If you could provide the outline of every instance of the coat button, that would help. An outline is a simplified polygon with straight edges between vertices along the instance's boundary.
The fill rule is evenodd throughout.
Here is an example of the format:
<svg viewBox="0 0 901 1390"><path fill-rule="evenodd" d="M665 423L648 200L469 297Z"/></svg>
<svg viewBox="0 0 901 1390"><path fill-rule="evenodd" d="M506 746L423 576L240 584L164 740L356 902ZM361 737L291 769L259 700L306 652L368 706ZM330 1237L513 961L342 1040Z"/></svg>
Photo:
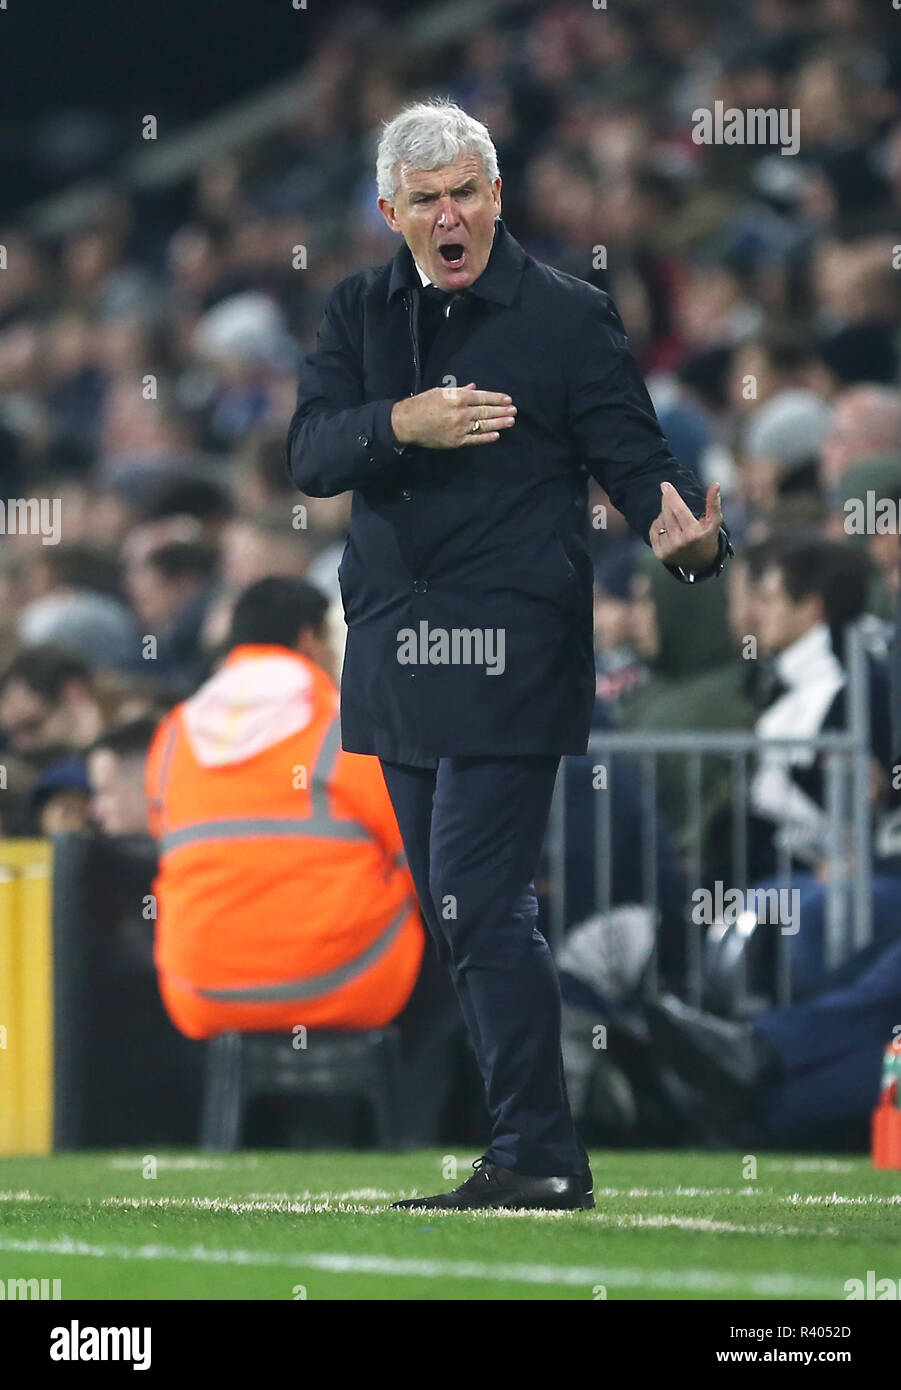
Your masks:
<svg viewBox="0 0 901 1390"><path fill-rule="evenodd" d="M424 593L428 591L429 586L427 581L420 579L413 582L413 591L418 594Z"/></svg>
<svg viewBox="0 0 901 1390"><path fill-rule="evenodd" d="M408 488L403 488L401 492L401 496L404 501L410 501L412 498L412 491Z"/></svg>
<svg viewBox="0 0 901 1390"><path fill-rule="evenodd" d="M358 437L358 441L361 446L365 448L368 448L370 444L370 438L364 434L362 434Z"/></svg>

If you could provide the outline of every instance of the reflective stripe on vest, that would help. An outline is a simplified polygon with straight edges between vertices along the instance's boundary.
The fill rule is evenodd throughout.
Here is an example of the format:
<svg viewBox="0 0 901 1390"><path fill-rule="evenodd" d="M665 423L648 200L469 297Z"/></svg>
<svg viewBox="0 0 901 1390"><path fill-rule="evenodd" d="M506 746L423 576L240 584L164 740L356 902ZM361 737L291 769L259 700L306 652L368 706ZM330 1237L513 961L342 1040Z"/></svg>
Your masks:
<svg viewBox="0 0 901 1390"><path fill-rule="evenodd" d="M165 834L160 838L160 846L163 853L191 844L242 838L324 837L330 839L364 841L373 838L364 827L353 821L339 821L321 814L304 820L263 817L227 819L196 823Z"/></svg>
<svg viewBox="0 0 901 1390"><path fill-rule="evenodd" d="M371 832L354 820L338 820L331 815L328 803L328 787L341 748L340 723L336 717L328 727L310 777L311 816L302 819L281 817L224 818L188 824L162 834L159 841L161 853L165 853L189 845L240 838L297 837L323 838L350 841L366 841L373 838ZM164 794L172 745L171 739L164 756L164 770L161 779L160 800Z"/></svg>
<svg viewBox="0 0 901 1390"><path fill-rule="evenodd" d="M178 732L178 724L173 720L170 726L160 764L157 792L152 801L159 813L161 827L165 826L166 820L165 802L164 798L167 786L171 761Z"/></svg>
<svg viewBox="0 0 901 1390"><path fill-rule="evenodd" d="M224 1002L260 1002L304 1000L331 992L364 973L387 951L399 934L408 915L414 906L408 898L398 914L363 952L343 966L306 978L276 985L249 986L223 989L202 989L194 986L194 992L206 999Z"/></svg>

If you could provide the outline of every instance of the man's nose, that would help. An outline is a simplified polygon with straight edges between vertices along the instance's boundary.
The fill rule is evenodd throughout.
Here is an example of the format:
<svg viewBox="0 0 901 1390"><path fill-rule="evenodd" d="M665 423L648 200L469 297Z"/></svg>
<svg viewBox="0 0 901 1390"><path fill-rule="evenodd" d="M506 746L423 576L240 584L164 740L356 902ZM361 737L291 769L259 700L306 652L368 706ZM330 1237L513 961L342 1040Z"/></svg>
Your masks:
<svg viewBox="0 0 901 1390"><path fill-rule="evenodd" d="M441 202L441 210L438 222L439 227L446 229L456 226L459 219L453 200L448 197Z"/></svg>

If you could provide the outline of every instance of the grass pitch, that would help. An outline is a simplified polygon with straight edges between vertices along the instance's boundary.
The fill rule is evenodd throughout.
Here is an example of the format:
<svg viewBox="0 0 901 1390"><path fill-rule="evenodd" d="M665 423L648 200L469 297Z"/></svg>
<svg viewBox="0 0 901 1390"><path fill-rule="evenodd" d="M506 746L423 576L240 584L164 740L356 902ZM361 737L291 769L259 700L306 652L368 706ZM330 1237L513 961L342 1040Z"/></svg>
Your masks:
<svg viewBox="0 0 901 1390"><path fill-rule="evenodd" d="M248 1152L238 1154L86 1154L0 1160L0 1279L60 1278L62 1299L338 1299L349 1300L824 1299L843 1299L848 1278L901 1278L901 1173L876 1172L866 1159L757 1155L755 1178L747 1156L703 1153L594 1153L596 1211L588 1213L417 1213L386 1210L401 1195L444 1190L467 1177L472 1155L456 1154L457 1177L447 1178L449 1156L432 1151L405 1154Z"/></svg>

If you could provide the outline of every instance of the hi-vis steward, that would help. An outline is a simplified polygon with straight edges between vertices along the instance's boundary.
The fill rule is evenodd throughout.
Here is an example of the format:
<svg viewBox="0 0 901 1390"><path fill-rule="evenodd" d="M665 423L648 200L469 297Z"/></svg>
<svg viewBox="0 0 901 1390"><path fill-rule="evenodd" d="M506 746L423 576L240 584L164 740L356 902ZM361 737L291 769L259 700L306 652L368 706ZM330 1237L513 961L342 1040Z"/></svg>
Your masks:
<svg viewBox="0 0 901 1390"><path fill-rule="evenodd" d="M158 903L156 955L162 998L176 1026L188 1036L202 1038L227 1030L290 1031L296 1026L364 1029L385 1025L404 1007L418 975L425 937L397 825L378 760L341 751L335 686L320 666L282 646L236 646L213 678L167 716L158 729L148 759L147 780L152 829L160 848L160 868L153 887Z"/></svg>

